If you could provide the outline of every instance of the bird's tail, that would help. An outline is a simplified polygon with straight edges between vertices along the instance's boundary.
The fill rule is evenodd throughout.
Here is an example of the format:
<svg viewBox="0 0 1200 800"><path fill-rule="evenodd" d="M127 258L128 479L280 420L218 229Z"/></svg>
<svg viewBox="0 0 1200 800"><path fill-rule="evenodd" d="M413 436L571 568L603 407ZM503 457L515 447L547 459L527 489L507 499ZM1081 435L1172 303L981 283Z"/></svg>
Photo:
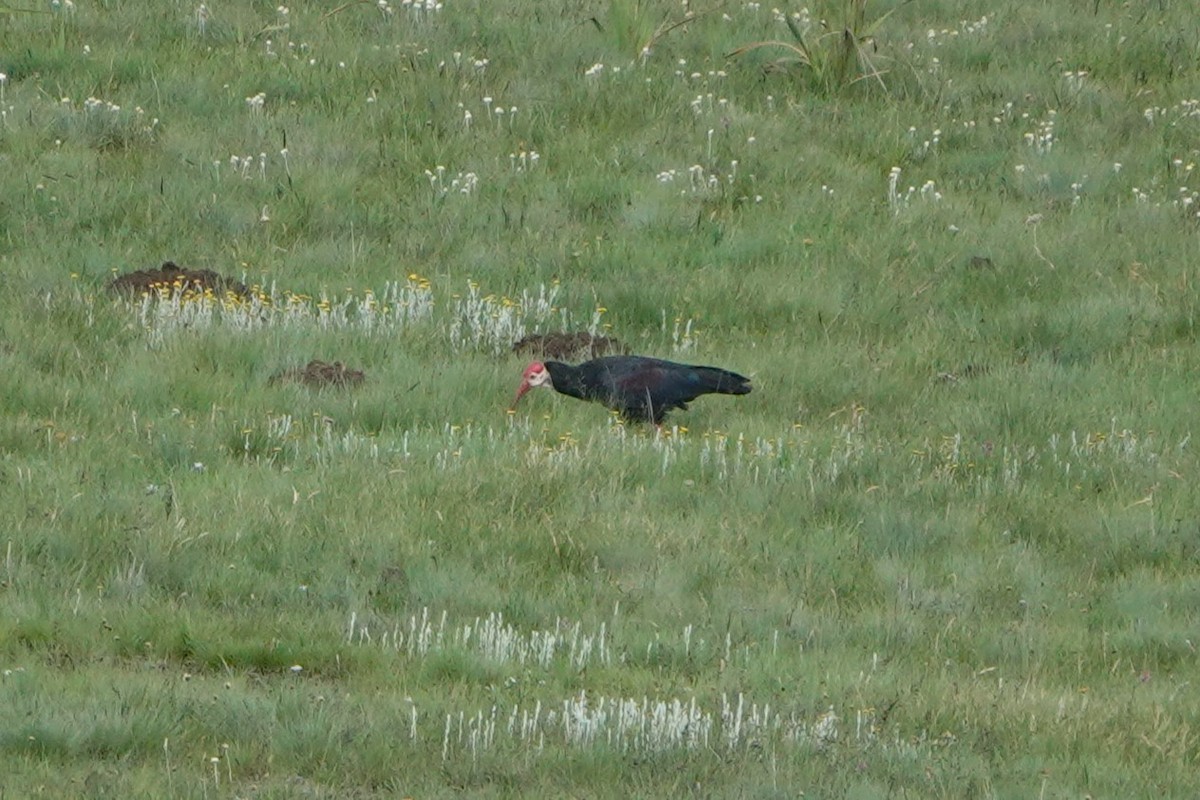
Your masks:
<svg viewBox="0 0 1200 800"><path fill-rule="evenodd" d="M733 395L743 395L751 392L750 379L746 377L728 370L714 367L695 367L696 377L705 392L710 393Z"/></svg>

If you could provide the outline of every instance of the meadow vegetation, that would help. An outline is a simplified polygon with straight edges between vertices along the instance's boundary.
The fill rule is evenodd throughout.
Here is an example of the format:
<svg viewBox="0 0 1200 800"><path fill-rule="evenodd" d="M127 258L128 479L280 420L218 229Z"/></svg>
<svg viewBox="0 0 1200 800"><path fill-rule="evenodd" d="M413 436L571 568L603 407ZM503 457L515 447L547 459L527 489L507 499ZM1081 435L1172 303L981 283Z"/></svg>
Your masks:
<svg viewBox="0 0 1200 800"><path fill-rule="evenodd" d="M40 0L0 10L0 796L123 797L611 796L616 797L1182 797L1199 795L1200 469L1195 445L1200 184L1200 23L1190 2L812 2L805 9L753 2L401 0L337 4L154 0ZM508 351L523 334L564 329L611 334L639 353L726 367L754 377L750 396L702 398L660 432L621 424L598 406L540 392L506 413L524 361ZM249 296L172 292L124 299L105 291L114 275L167 261L214 270L255 288ZM315 358L365 372L354 389L270 380Z"/></svg>

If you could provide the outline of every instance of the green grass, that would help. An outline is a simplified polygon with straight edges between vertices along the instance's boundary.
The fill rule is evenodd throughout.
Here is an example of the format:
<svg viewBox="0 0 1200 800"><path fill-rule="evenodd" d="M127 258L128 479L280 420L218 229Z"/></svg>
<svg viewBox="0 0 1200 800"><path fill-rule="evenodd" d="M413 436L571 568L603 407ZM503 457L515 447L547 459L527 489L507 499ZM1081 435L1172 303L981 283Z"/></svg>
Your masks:
<svg viewBox="0 0 1200 800"><path fill-rule="evenodd" d="M110 797L628 796L797 797L1191 797L1200 792L1194 681L1200 600L1195 405L1200 98L1196 17L1188 4L870 3L864 9L875 79L823 83L746 45L795 36L769 7L740 3L685 8L671 2L515 3L446 0L442 9L213 3L204 19L187 3L78 2L0 15L0 686L0 795ZM520 334L568 327L614 335L640 353L728 367L754 377L750 396L703 398L659 434L618 424L601 407L537 392L507 415L523 361L507 351ZM169 261L214 270L260 287L254 304L114 299L104 289L112 275ZM313 390L269 378L318 357L366 371L361 388ZM813 6L806 37L858 4Z"/></svg>

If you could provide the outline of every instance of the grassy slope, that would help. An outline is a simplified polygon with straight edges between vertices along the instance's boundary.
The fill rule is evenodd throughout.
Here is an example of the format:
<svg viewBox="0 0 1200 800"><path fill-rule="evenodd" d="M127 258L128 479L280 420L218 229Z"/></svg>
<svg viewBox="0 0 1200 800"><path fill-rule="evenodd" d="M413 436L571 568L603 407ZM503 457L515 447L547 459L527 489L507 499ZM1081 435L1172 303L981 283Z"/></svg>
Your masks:
<svg viewBox="0 0 1200 800"><path fill-rule="evenodd" d="M891 97L862 85L822 98L787 74L763 74L764 51L730 64L722 54L752 40L787 35L766 9L729 5L661 38L644 65L630 59L676 4L496 4L448 1L439 13L382 15L368 3L339 11L216 4L202 34L193 7L167 2L80 3L73 13L5 15L0 30L5 116L1 130L0 519L5 556L0 593L0 766L13 793L210 796L513 794L965 796L1192 795L1198 790L1193 675L1199 580L1191 380L1196 369L1194 172L1197 22L1183 4L1142 12L1103 2L1085 12L1019 3L905 5L877 32ZM502 414L521 364L451 332L468 280L509 298L558 282L558 305L584 325L593 315L640 351L726 365L756 376L754 395L700 400L667 440L613 429L599 408L538 394L512 419ZM243 333L226 325L150 332L101 290L110 274L169 258L309 295L343 295L427 275L436 304L429 318L384 333L300 323ZM708 747L655 749L648 739L576 745L542 713L538 737L521 737L521 717L580 697L696 702L715 721ZM495 612L518 643L561 622L569 640L546 663L487 654L454 638ZM317 356L365 368L370 382L353 394L265 386L270 374ZM479 176L473 193L439 192L425 174L436 169ZM426 608L446 640L424 652L406 638ZM890 205L887 174L896 165L915 195ZM568 634L575 623L598 644L573 661ZM775 727L734 727L769 703ZM500 733L471 744L495 706ZM539 153L533 169L513 167L520 151ZM472 317L486 330L500 301ZM121 106L87 112L88 96ZM1033 146L1053 121L1053 145Z"/></svg>

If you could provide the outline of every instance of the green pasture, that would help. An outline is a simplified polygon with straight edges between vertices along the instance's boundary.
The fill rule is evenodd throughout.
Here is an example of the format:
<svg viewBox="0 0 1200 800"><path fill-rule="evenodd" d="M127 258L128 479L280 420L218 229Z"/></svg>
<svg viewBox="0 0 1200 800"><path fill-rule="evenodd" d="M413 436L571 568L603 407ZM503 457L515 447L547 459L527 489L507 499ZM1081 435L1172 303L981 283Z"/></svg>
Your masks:
<svg viewBox="0 0 1200 800"><path fill-rule="evenodd" d="M1200 21L1191 2L815 1L805 8L764 3L610 0L293 3L155 0L30 0L0 7L0 797L294 798L437 797L977 798L1192 797L1200 795L1200 462L1193 436L1200 357ZM701 398L662 429L622 424L602 407L539 391L508 412L526 357L510 352L520 336L559 331L602 333L640 354L729 368L754 379L750 396ZM169 260L245 283L249 293L114 295L110 280ZM314 388L271 378L317 359L364 371L362 386Z"/></svg>

